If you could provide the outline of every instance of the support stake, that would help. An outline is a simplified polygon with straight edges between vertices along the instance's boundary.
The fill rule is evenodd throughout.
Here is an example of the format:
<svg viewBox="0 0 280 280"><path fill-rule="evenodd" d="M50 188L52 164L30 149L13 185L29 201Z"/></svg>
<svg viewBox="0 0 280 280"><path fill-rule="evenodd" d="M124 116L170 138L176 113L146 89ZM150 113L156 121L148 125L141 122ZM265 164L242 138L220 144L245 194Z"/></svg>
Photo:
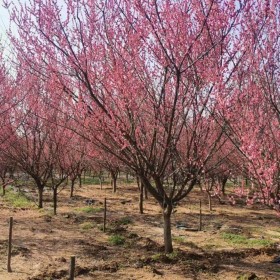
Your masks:
<svg viewBox="0 0 280 280"><path fill-rule="evenodd" d="M9 232L8 249L8 253L7 270L8 272L12 272L11 265L11 260L12 244L12 235L13 221L13 217L10 217L9 224Z"/></svg>
<svg viewBox="0 0 280 280"><path fill-rule="evenodd" d="M107 231L106 230L106 220L107 212L106 214L107 210L107 205L106 198L104 198L104 213L103 228L103 232Z"/></svg>
<svg viewBox="0 0 280 280"><path fill-rule="evenodd" d="M199 231L203 230L202 229L202 204L200 199L199 204Z"/></svg>
<svg viewBox="0 0 280 280"><path fill-rule="evenodd" d="M70 276L69 280L74 280L75 272L75 256L71 256L70 259Z"/></svg>

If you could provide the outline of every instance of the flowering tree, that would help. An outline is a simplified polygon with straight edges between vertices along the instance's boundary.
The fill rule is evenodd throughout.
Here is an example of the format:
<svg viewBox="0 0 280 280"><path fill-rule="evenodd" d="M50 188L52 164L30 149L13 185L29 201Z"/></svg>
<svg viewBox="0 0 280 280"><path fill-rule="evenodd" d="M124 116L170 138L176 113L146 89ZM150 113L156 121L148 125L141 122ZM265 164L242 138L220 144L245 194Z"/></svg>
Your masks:
<svg viewBox="0 0 280 280"><path fill-rule="evenodd" d="M20 8L11 8L12 22L18 26L18 36L11 37L14 45L20 53L23 61L22 67L28 63L38 72L53 78L57 85L65 94L66 99L72 99L72 104L76 109L76 118L83 118L83 135L98 147L121 161L136 173L145 187L158 202L163 211L165 252L172 252L171 221L172 204L186 197L206 170L205 166L222 146L221 138L226 126L221 124L221 133L213 135L211 131L211 125L220 93L226 89L237 68L235 64L242 60L242 52L236 51L242 37L242 31L247 25L246 15L255 1L238 2L231 0L172 1L168 0L160 1L82 1L67 0L60 4L55 1L31 0L29 5L20 5Z"/></svg>
<svg viewBox="0 0 280 280"><path fill-rule="evenodd" d="M280 25L279 21L280 11L280 5L279 1L265 1L252 3L247 15L249 24L242 32L242 36L247 39L247 44L244 43L241 50L243 58L238 65L238 71L236 71L228 88L221 97L221 107L225 109L219 111L227 125L227 135L231 141L236 147L240 156L239 165L239 174L249 179L254 187L250 191L248 202L252 203L258 201L271 206L279 210L280 167L279 163L280 155L279 145L280 141L280 107L279 78L280 36Z"/></svg>

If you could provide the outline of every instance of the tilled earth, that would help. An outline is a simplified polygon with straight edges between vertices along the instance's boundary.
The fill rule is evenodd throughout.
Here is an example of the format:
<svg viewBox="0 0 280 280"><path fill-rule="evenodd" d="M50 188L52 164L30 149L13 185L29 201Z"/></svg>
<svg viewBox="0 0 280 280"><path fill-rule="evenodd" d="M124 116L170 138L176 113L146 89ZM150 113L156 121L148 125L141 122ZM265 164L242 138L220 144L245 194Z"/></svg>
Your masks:
<svg viewBox="0 0 280 280"><path fill-rule="evenodd" d="M0 220L0 280L33 280L68 279L70 256L76 255L75 279L132 279L228 279L280 279L280 264L271 262L279 255L278 242L280 235L279 219L272 210L265 209L260 206L252 208L241 204L233 207L226 200L223 205L214 199L214 210L210 212L207 207L207 197L197 189L177 207L172 219L175 253L165 255L163 245L163 228L160 209L152 197L144 202L145 214L138 214L138 191L136 185L123 183L115 194L111 193L111 188L107 185L100 191L99 186L89 185L76 189L74 198L69 198L69 190L64 190L59 194L58 215L52 215L52 205L50 193L46 190L44 210L39 210L35 207L15 208L4 199L0 198L1 215ZM12 273L6 273L7 251L8 223L10 215L14 217L12 261ZM105 196L107 200L107 231L103 233L103 203ZM224 239L225 233L229 236L244 236L253 243ZM203 201L202 231L198 231L199 217L199 198ZM257 240L269 240L265 245ZM28 196L35 197L36 193L29 193Z"/></svg>

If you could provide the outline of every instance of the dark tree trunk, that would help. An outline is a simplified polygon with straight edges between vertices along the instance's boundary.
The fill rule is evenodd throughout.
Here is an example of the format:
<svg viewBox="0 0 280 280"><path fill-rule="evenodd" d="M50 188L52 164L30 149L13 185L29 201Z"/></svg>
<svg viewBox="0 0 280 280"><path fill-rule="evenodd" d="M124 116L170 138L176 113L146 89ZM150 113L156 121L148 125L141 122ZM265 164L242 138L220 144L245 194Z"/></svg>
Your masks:
<svg viewBox="0 0 280 280"><path fill-rule="evenodd" d="M82 186L82 174L78 174L79 184L80 189Z"/></svg>
<svg viewBox="0 0 280 280"><path fill-rule="evenodd" d="M5 192L6 186L4 184L2 187L2 195L5 196Z"/></svg>
<svg viewBox="0 0 280 280"><path fill-rule="evenodd" d="M148 191L146 187L144 187L145 197L146 200L148 200Z"/></svg>
<svg viewBox="0 0 280 280"><path fill-rule="evenodd" d="M71 179L71 185L70 194L70 198L74 197L73 196L74 190L75 179Z"/></svg>
<svg viewBox="0 0 280 280"><path fill-rule="evenodd" d="M53 187L53 207L54 215L58 214L57 213L57 187Z"/></svg>
<svg viewBox="0 0 280 280"><path fill-rule="evenodd" d="M43 189L44 191L43 187L39 187L38 190L38 208L43 208Z"/></svg>
<svg viewBox="0 0 280 280"><path fill-rule="evenodd" d="M222 194L225 195L225 188L228 178L227 176L226 176L222 178L221 182L221 186Z"/></svg>
<svg viewBox="0 0 280 280"><path fill-rule="evenodd" d="M118 178L114 177L113 176L112 181L113 192L116 193L117 187L117 179Z"/></svg>
<svg viewBox="0 0 280 280"><path fill-rule="evenodd" d="M164 229L164 237L165 253L172 253L173 251L172 241L171 226L171 219L172 207L172 203L171 205L167 205L165 209L163 211Z"/></svg>
<svg viewBox="0 0 280 280"><path fill-rule="evenodd" d="M111 181L113 192L116 193L117 187L117 172L112 171L111 174Z"/></svg>

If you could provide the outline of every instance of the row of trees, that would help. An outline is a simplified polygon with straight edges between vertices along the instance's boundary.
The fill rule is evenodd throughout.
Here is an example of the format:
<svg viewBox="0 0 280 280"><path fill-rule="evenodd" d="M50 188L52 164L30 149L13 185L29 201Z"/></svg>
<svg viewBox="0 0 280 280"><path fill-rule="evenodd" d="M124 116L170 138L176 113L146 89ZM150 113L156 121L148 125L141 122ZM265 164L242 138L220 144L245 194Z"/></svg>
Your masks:
<svg viewBox="0 0 280 280"><path fill-rule="evenodd" d="M210 192L215 184L222 189L229 176L242 176L251 182L251 188L246 190L250 202L261 202L277 209L279 204L280 108L279 78L280 38L280 1L232 0L204 0L186 1L182 0L82 1L67 0L63 1L32 0L27 4L6 4L11 16L11 26L9 34L16 56L12 64L13 70L7 73L3 64L1 80L1 123L1 156L10 158L35 180L39 191L50 177L55 196L57 188L73 170L83 168L85 155L98 159L100 164L109 168L114 161L129 169L138 177L140 182L158 202L163 211L165 252L172 252L171 219L173 204L185 198L197 184L205 182L206 189ZM116 175L115 163L111 176Z"/></svg>

